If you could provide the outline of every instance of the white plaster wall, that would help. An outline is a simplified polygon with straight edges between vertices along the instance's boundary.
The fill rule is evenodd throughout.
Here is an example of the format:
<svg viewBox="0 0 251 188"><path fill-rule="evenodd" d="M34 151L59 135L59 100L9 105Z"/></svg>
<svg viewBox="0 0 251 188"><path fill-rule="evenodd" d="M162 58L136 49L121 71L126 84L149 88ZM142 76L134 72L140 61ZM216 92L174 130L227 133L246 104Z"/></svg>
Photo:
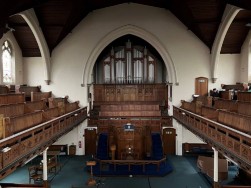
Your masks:
<svg viewBox="0 0 251 188"><path fill-rule="evenodd" d="M218 85L218 89L220 86L220 84L235 84L236 82L240 82L240 64L241 58L240 54L221 54L220 57L220 61L218 66L219 76L217 81Z"/></svg>
<svg viewBox="0 0 251 188"><path fill-rule="evenodd" d="M69 95L70 100L80 100L82 106L87 105L87 87L81 87L83 72L87 61L91 53L102 39L114 30L129 24L137 26L155 36L160 42L166 52L168 52L175 65L178 77L179 85L173 85L173 99L172 104L180 106L180 99L190 100L195 88L195 78L201 76L210 78L210 55L208 47L203 43L191 32L175 17L168 11L169 10L131 3L124 4L97 10L92 12L83 20L79 24L53 51L51 62L51 84L48 86L45 85L43 79L43 66L40 58L25 58L25 81L30 85L42 85L42 90L48 91L52 91L55 96ZM225 82L230 79L231 83L236 81L238 74L236 74L236 61L239 60L239 56L234 55L230 56L222 56L219 70L221 74L220 80ZM199 140L177 123L174 123L177 130L178 152L179 154L183 151L180 149L183 142L196 142ZM57 142L68 144L76 143L83 140L83 130L86 126L86 121L76 129ZM82 155L84 148L77 149L77 153ZM211 88L211 82L208 87ZM224 66L228 66L227 70Z"/></svg>
<svg viewBox="0 0 251 188"><path fill-rule="evenodd" d="M23 74L24 76L23 69L23 61L22 52L12 32L8 31L10 32L5 33L1 39L0 38L0 42L1 48L3 43L3 42L7 40L10 42L13 52L14 61L15 67L14 66L15 72L15 83L12 83L18 85L23 84ZM0 81L2 84L2 67L1 65L0 72ZM2 65L2 50L0 50L0 61Z"/></svg>
<svg viewBox="0 0 251 188"><path fill-rule="evenodd" d="M242 46L241 51L241 58L240 77L240 81L243 82L251 82L251 64L250 51L251 53L250 44L251 37L251 33L249 30L249 33L246 38L245 41Z"/></svg>

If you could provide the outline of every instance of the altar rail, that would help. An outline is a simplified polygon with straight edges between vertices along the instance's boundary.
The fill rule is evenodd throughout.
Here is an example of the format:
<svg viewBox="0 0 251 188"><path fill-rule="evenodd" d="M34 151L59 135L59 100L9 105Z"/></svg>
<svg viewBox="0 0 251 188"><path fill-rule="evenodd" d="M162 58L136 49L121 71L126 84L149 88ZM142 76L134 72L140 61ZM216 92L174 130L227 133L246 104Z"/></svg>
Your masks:
<svg viewBox="0 0 251 188"><path fill-rule="evenodd" d="M53 119L43 123L36 126L13 135L4 139L0 140L0 146L1 150L0 155L0 179L6 176L15 170L19 166L23 164L28 160L40 153L47 147L54 143L58 138L72 130L72 129L86 119L87 115L87 107L81 108L69 113Z"/></svg>
<svg viewBox="0 0 251 188"><path fill-rule="evenodd" d="M251 136L234 129L208 119L188 111L174 106L173 110L174 114L173 117L188 129L203 139L205 142L210 144L218 150L231 158L237 163L244 169L251 170L251 147L250 149L251 143Z"/></svg>
<svg viewBox="0 0 251 188"><path fill-rule="evenodd" d="M128 165L128 171L131 171L131 165L142 165L143 167L143 172L145 172L145 165L149 164L153 164L156 165L156 171L159 171L160 165L162 163L166 162L166 157L163 158L159 160L102 160L96 159L100 164L100 170L102 170L102 166L105 164L112 164L114 168L114 171L116 171L116 166L119 165Z"/></svg>

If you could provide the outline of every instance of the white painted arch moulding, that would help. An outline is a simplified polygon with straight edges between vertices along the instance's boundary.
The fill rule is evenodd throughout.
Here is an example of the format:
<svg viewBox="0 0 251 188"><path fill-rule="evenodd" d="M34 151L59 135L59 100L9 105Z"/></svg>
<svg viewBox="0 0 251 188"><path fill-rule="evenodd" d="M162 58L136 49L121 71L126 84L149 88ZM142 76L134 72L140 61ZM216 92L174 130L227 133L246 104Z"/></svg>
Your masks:
<svg viewBox="0 0 251 188"><path fill-rule="evenodd" d="M164 61L165 65L167 69L167 76L166 80L170 83L174 83L175 85L179 85L177 74L173 61L170 55L165 47L156 36L155 36L151 33L137 26L131 25L126 25L121 27L120 27L110 32L100 40L92 51L86 63L83 71L82 82L81 86L83 87L86 86L91 83L91 78L92 70L97 59L100 54L104 49L105 47L118 38L125 35L130 34L134 35L143 39L153 46L158 52Z"/></svg>
<svg viewBox="0 0 251 188"><path fill-rule="evenodd" d="M18 14L22 16L29 26L33 33L38 44L41 54L44 66L44 79L47 85L51 84L50 83L50 68L51 62L49 49L46 41L42 31L39 25L34 9L29 9Z"/></svg>

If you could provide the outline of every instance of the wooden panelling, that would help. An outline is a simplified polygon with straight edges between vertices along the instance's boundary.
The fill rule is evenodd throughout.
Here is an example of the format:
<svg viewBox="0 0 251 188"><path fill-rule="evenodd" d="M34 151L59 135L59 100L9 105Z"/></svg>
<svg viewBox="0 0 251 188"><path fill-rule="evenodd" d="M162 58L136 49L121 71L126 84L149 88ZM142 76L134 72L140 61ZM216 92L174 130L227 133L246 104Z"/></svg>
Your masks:
<svg viewBox="0 0 251 188"><path fill-rule="evenodd" d="M99 101L111 101L109 102L118 101L165 101L167 98L167 90L165 84L150 84L132 85L134 84L128 85L125 84L121 85L108 85L103 85L95 84L94 87L94 101L98 102Z"/></svg>

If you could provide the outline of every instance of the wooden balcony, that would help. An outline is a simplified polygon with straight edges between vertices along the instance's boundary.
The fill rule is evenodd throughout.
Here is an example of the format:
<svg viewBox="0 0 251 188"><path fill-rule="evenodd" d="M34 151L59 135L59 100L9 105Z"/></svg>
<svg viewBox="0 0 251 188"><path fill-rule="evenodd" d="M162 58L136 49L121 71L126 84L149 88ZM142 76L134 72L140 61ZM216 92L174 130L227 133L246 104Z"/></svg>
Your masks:
<svg viewBox="0 0 251 188"><path fill-rule="evenodd" d="M41 153L44 149L52 144L59 138L63 135L71 131L75 127L87 118L87 108L86 108L81 108L61 116L53 118L53 119L40 124L13 135L4 139L0 140L0 180L15 170L19 166L23 164L30 159Z"/></svg>
<svg viewBox="0 0 251 188"><path fill-rule="evenodd" d="M207 143L208 143L214 147L220 152L228 157L233 160L240 165L240 167L247 171L251 170L251 137L250 135L229 127L225 125L218 123L196 114L178 107L174 107L173 110L174 114L173 115L174 118L183 125L189 130L203 139Z"/></svg>

